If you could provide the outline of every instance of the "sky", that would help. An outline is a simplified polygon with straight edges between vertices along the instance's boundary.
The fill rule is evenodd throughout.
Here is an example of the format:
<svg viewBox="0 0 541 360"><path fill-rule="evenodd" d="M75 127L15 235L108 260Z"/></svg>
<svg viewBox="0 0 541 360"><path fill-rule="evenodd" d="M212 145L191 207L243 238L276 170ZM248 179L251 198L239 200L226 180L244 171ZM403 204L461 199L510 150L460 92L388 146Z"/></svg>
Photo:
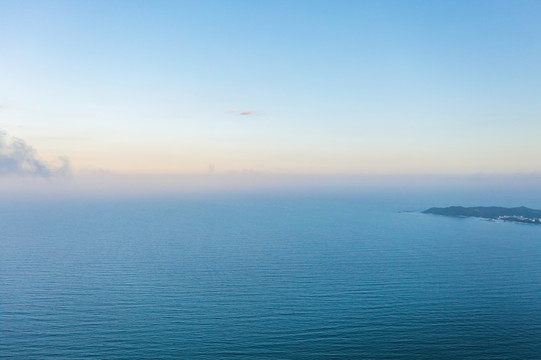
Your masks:
<svg viewBox="0 0 541 360"><path fill-rule="evenodd" d="M117 174L124 176L258 174L295 176L457 174L539 174L541 170L541 1L315 1L270 1L0 1L0 175L51 177Z"/></svg>

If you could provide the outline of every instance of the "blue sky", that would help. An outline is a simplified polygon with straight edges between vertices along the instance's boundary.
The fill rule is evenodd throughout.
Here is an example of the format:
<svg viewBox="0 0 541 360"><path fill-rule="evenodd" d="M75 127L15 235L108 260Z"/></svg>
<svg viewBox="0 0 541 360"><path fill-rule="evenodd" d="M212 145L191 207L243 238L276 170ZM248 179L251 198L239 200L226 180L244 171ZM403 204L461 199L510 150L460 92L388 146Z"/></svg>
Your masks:
<svg viewBox="0 0 541 360"><path fill-rule="evenodd" d="M60 155L70 159L75 174L98 170L130 174L187 174L245 172L292 174L541 173L541 41L541 1L287 1L0 1L0 128L34 147L43 161L54 162Z"/></svg>

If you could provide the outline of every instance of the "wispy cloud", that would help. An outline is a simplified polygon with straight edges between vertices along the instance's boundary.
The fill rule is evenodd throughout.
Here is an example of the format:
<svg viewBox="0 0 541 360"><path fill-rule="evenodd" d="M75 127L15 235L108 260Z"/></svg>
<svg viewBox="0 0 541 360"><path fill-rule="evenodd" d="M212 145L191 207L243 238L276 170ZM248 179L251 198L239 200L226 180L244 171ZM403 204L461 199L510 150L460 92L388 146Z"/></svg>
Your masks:
<svg viewBox="0 0 541 360"><path fill-rule="evenodd" d="M231 113L238 115L246 116L247 115L252 115L256 113L253 111L243 111L241 112L237 110L231 110Z"/></svg>
<svg viewBox="0 0 541 360"><path fill-rule="evenodd" d="M23 140L9 136L4 131L0 130L0 176L29 176L47 178L58 176L67 176L70 172L70 161L65 157L59 158L59 165L56 166L40 159L36 151Z"/></svg>

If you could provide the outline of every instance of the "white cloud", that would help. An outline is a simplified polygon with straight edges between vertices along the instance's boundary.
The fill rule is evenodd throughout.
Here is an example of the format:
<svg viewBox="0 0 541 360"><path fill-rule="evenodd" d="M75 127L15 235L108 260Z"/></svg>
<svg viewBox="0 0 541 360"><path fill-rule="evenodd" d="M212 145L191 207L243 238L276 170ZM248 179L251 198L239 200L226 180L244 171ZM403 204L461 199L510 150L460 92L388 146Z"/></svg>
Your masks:
<svg viewBox="0 0 541 360"><path fill-rule="evenodd" d="M28 176L48 178L56 176L64 176L70 173L70 161L65 157L59 158L59 165L55 166L39 158L36 151L23 140L9 136L5 132L0 130L0 176Z"/></svg>

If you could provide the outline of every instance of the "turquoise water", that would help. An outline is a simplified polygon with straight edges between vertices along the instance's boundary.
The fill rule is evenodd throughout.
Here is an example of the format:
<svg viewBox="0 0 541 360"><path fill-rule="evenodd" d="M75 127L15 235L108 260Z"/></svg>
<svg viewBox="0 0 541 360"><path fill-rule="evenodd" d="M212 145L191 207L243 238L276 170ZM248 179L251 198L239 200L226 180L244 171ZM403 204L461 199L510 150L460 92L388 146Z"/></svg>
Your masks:
<svg viewBox="0 0 541 360"><path fill-rule="evenodd" d="M0 357L19 359L106 359L348 359L541 359L541 227L398 212L402 210L422 210L427 207L453 205L414 197L397 199L355 195L287 195L265 196L239 195L158 199L30 201L0 204Z"/></svg>

